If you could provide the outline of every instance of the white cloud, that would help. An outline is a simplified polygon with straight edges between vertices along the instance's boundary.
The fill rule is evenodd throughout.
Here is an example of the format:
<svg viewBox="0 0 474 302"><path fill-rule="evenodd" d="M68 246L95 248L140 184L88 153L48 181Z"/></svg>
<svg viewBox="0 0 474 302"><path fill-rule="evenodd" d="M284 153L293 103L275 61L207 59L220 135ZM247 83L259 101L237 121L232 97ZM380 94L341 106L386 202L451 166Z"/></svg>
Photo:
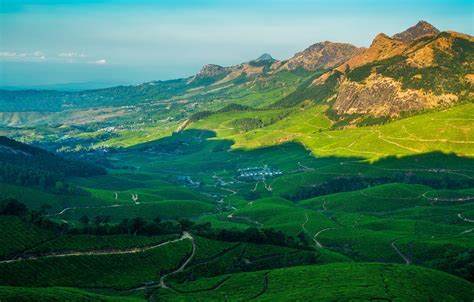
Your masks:
<svg viewBox="0 0 474 302"><path fill-rule="evenodd" d="M6 51L4 52L0 52L0 57L16 57L18 54L16 52L12 52Z"/></svg>
<svg viewBox="0 0 474 302"><path fill-rule="evenodd" d="M91 63L98 65L103 65L107 64L107 63L106 59L101 59L97 60Z"/></svg>
<svg viewBox="0 0 474 302"><path fill-rule="evenodd" d="M32 56L37 57L45 57L46 55L44 52L40 51L36 51L32 53Z"/></svg>
<svg viewBox="0 0 474 302"><path fill-rule="evenodd" d="M10 51L6 50L4 51L0 51L0 60L9 61L15 61L36 62L40 61L72 63L80 63L87 64L104 65L108 63L106 59L102 58L90 58L87 60L88 56L82 53L74 52L62 52L52 56L48 56L44 51L37 50L32 52L22 52Z"/></svg>
<svg viewBox="0 0 474 302"><path fill-rule="evenodd" d="M85 55L81 53L71 52L63 52L58 54L58 57L63 58L82 58L86 57Z"/></svg>
<svg viewBox="0 0 474 302"><path fill-rule="evenodd" d="M4 52L0 52L0 58L9 59L14 59L18 58L25 59L34 59L32 60L38 59L38 58L42 60L46 59L46 55L44 52L40 51L35 51L31 53L21 53L9 51L2 51Z"/></svg>

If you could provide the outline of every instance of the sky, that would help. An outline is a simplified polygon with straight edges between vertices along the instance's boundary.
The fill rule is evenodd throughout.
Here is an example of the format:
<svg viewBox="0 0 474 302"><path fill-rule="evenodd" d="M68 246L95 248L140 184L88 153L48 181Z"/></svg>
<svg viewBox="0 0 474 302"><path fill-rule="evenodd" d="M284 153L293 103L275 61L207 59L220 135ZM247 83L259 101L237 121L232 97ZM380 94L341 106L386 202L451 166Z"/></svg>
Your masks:
<svg viewBox="0 0 474 302"><path fill-rule="evenodd" d="M196 73L205 64L211 63L228 66L251 60L264 53L270 53L275 59L286 59L314 43L322 41L347 42L359 46L369 46L375 35L381 31L390 35L404 30L421 20L426 20L441 30L453 30L474 35L474 0L383 0L334 0L330 1L312 0L155 0L0 0L0 86L18 86L23 87L64 83L83 83L132 84L155 80L162 80L189 76Z"/></svg>

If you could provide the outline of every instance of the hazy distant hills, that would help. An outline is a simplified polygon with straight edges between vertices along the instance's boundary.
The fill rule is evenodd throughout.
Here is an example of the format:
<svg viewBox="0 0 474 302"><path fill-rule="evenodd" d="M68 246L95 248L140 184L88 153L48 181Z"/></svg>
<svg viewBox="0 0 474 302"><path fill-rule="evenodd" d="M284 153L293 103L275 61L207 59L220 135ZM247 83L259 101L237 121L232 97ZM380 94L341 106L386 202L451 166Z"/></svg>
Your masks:
<svg viewBox="0 0 474 302"><path fill-rule="evenodd" d="M47 84L43 85L21 86L0 86L0 89L16 91L21 90L53 90L70 92L77 91L89 90L100 89L111 87L121 84L122 83L108 82L79 82L75 83L67 83Z"/></svg>

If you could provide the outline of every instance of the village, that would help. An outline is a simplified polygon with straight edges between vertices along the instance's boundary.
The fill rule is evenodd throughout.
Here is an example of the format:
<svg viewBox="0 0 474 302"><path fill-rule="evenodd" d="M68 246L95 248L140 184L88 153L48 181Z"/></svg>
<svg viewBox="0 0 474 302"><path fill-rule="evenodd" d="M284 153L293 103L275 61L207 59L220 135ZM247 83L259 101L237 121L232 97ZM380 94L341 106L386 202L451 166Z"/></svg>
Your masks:
<svg viewBox="0 0 474 302"><path fill-rule="evenodd" d="M254 180L256 181L281 175L283 174L281 170L271 168L266 165L262 166L264 167L251 167L240 169L237 170L238 174L239 174L237 178L249 181Z"/></svg>

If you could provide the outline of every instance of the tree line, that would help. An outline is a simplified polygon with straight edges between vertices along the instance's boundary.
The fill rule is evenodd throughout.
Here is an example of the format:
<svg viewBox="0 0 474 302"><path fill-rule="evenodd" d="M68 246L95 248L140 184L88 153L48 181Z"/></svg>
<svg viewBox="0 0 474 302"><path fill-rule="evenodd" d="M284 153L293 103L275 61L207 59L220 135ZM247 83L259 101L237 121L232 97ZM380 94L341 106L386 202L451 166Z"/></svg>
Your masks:
<svg viewBox="0 0 474 302"><path fill-rule="evenodd" d="M260 244L276 245L304 249L310 249L308 240L300 235L296 238L281 231L270 228L259 228L251 227L245 230L239 230L234 228L228 229L213 229L210 222L196 224L196 223L187 219L177 219L173 221L162 221L160 217L157 217L152 220L146 220L141 217L129 218L124 219L118 223L112 223L112 217L107 215L98 215L91 217L85 215L80 218L81 227L73 227L69 224L64 222L57 222L50 219L46 216L47 207L43 207L39 210L31 210L24 204L14 199L9 198L0 202L0 215L8 215L20 217L24 221L52 231L59 235L67 234L74 235L127 235L131 236L144 235L146 236L176 234L185 231L191 232L195 235L218 241L237 242L246 242Z"/></svg>
<svg viewBox="0 0 474 302"><path fill-rule="evenodd" d="M424 177L411 173L395 173L386 176L376 177L352 176L354 177L338 177L314 186L302 186L297 188L294 192L282 194L282 197L286 199L294 202L315 197L342 192L346 192L360 190L379 185L391 183L396 183L419 184L426 185L436 189L465 189L474 187L474 180L470 179L461 179L454 177Z"/></svg>

